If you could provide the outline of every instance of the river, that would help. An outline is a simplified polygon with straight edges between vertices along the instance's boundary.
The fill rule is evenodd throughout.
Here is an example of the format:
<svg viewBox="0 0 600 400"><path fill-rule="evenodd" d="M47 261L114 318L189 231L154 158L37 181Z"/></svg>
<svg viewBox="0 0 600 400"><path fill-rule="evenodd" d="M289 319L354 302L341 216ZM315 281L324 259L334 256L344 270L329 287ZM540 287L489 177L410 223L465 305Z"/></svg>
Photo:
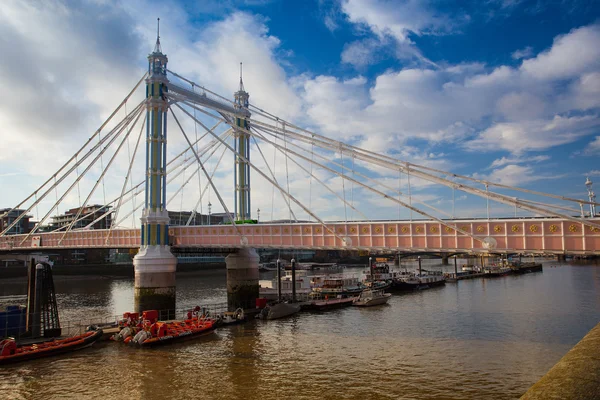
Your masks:
<svg viewBox="0 0 600 400"><path fill-rule="evenodd" d="M103 342L66 357L42 359L33 362L0 368L0 399L68 399L97 398L152 399L388 399L516 399L542 376L600 320L600 266L545 262L543 273L449 283L444 287L393 296L388 305L364 309L350 308L321 313L302 313L287 319L272 321L251 321L243 325L224 328L200 340L140 351L111 342ZM130 311L133 301L133 280L102 277L54 277L61 320L95 319ZM226 279L224 269L177 275L178 308L225 301L226 297ZM25 280L0 280L0 306L11 303L24 303ZM425 260L424 267L440 269L435 261ZM361 273L359 269L346 269L346 274Z"/></svg>

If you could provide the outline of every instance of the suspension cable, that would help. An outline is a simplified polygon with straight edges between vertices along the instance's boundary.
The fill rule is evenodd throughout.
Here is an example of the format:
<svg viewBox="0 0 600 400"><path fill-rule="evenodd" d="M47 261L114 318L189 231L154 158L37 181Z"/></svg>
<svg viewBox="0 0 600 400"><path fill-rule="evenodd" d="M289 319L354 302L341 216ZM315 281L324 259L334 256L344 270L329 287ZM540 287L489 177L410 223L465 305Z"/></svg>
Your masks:
<svg viewBox="0 0 600 400"><path fill-rule="evenodd" d="M235 222L220 194L215 187L213 182L200 159L199 155L195 151L184 130L172 109L170 109L171 113L173 117L180 129L189 146L192 150L202 170L216 194L221 205L225 211L229 220L236 231L238 235L243 237L242 233ZM185 110L178 104L175 105L189 116L193 118L194 117ZM196 119L195 120L208 131L208 128L204 126L201 122ZM209 131L213 136L219 140L218 136L211 131ZM226 143L220 140L224 144L229 147Z"/></svg>
<svg viewBox="0 0 600 400"><path fill-rule="evenodd" d="M275 182L278 182L273 172L268 165L268 164L264 155L259 145L254 136L252 136L252 138L268 170L271 175L271 176ZM291 214L296 222L297 222L297 218L292 209L291 206L289 199L284 195L283 191L280 191L281 194L288 207Z"/></svg>
<svg viewBox="0 0 600 400"><path fill-rule="evenodd" d="M70 159L66 162L49 178L32 193L17 205L0 216L0 219L13 211L19 208L40 191L58 175L90 144L98 134L112 119L118 112L125 103L137 89L147 76L147 71L137 83L120 104L93 134L78 150Z"/></svg>
<svg viewBox="0 0 600 400"><path fill-rule="evenodd" d="M103 169L101 174L83 203L87 204L90 199L93 195L100 181L104 182L104 177L110 168L115 159L132 132L136 125L143 112L140 110L138 113L136 118L129 128L121 141L118 145L117 148L107 164L106 168ZM75 217L63 234L58 243L60 244L65 237L68 232L70 231L74 224L76 219L80 216L85 206L80 206L77 213ZM105 149L111 146L113 142L111 141ZM99 157L102 157L103 152L101 152ZM103 203L106 205L106 202Z"/></svg>
<svg viewBox="0 0 600 400"><path fill-rule="evenodd" d="M345 181L344 177L345 175L342 168L341 173L342 183L342 187L344 203L344 211L345 223L347 224L348 221L347 216L347 212L345 190ZM340 152L341 163L343 167L344 165L343 152L341 151Z"/></svg>
<svg viewBox="0 0 600 400"><path fill-rule="evenodd" d="M312 178L313 178L332 194L347 205L353 210L360 214L365 220L369 219L361 212L352 205L347 203L336 191L329 187L326 183L321 180L313 173L308 171L307 169L290 157L291 161L305 172L310 174ZM251 127L251 130L254 130L253 138L255 135L264 141L274 146L277 151L284 153L283 146L277 145L270 141L262 135L255 129ZM293 154L295 153L290 150ZM290 194L285 194L288 196Z"/></svg>
<svg viewBox="0 0 600 400"><path fill-rule="evenodd" d="M329 232L342 241L342 243L347 243L346 239L339 236L338 234L316 215L306 208L307 207L289 193L287 193L291 200L303 209L308 212L312 214L315 219ZM271 184L276 185L279 190L283 190L284 189L269 178L258 168L238 152L235 151L231 146L224 142L223 142L229 149L243 161L247 162L249 166L253 169L260 175L271 183ZM188 117L193 118L193 116L179 104L175 104L178 108L184 112ZM201 121L197 121L203 128L207 129ZM211 131L211 135L216 138L218 137Z"/></svg>

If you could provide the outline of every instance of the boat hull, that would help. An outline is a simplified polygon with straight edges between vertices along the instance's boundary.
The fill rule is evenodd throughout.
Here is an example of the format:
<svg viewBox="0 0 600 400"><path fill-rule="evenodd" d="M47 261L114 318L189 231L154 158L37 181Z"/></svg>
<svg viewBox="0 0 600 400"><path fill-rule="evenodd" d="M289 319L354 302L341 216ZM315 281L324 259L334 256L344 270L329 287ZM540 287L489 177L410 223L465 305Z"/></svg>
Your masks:
<svg viewBox="0 0 600 400"><path fill-rule="evenodd" d="M407 291L420 290L434 287L445 286L445 280L440 280L432 282L424 283L411 283L400 280L394 280L392 283L391 290L396 291Z"/></svg>
<svg viewBox="0 0 600 400"><path fill-rule="evenodd" d="M257 318L269 320L273 320L283 318L295 314L301 310L301 305L297 303L280 303L271 305L261 311L257 316Z"/></svg>
<svg viewBox="0 0 600 400"><path fill-rule="evenodd" d="M206 325L198 328L185 330L182 332L175 334L170 334L160 337L154 337L147 339L143 342L137 346L145 348L150 347L160 346L172 343L194 339L214 332L216 325L213 321L212 323Z"/></svg>
<svg viewBox="0 0 600 400"><path fill-rule="evenodd" d="M36 345L18 346L22 351L14 354L15 355L0 356L0 365L34 360L35 359L60 355L80 350L93 345L97 340L101 338L103 334L102 330L92 331L70 338L48 342L43 342ZM38 350L30 350L35 346ZM43 345L47 347L42 348Z"/></svg>
<svg viewBox="0 0 600 400"><path fill-rule="evenodd" d="M351 306L356 298L350 297L348 298L333 299L321 300L317 300L313 301L306 306L305 305L305 309L309 310L318 311L323 311Z"/></svg>
<svg viewBox="0 0 600 400"><path fill-rule="evenodd" d="M387 293L380 297L370 299L360 300L355 301L353 305L359 307L364 307L375 306L385 304L387 303L391 296L391 294Z"/></svg>

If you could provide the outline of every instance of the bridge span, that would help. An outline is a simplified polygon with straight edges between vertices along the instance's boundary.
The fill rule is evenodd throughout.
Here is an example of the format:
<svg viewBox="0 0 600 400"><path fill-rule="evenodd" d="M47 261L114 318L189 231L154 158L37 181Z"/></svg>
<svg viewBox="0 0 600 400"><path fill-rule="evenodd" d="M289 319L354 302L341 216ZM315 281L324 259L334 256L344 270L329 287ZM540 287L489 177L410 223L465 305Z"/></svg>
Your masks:
<svg viewBox="0 0 600 400"><path fill-rule="evenodd" d="M571 221L551 218L527 219L505 219L444 221L446 225L433 221L387 221L314 223L252 224L234 226L230 225L170 226L168 233L170 244L175 247L224 248L245 248L318 249L344 250L438 251L485 253L511 253L518 252L556 254L581 254L600 255L600 229ZM13 235L0 237L0 251L81 248L140 248L140 229L108 229L104 230L72 230L63 237L63 233L39 233L24 240L27 235ZM467 236L456 229L472 234Z"/></svg>

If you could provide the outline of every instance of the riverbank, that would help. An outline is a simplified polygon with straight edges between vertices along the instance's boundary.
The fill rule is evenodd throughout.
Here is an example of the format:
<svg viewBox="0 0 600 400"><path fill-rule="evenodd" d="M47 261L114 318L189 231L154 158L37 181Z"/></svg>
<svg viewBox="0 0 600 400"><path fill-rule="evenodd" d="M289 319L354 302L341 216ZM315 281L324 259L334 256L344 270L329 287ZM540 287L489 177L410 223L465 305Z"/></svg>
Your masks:
<svg viewBox="0 0 600 400"><path fill-rule="evenodd" d="M585 399L589 400L600 399L600 323L599 323L576 345L545 375L522 396L520 400L573 399Z"/></svg>
<svg viewBox="0 0 600 400"><path fill-rule="evenodd" d="M52 269L54 276L93 276L91 275L118 277L133 277L134 273L133 264L87 264L83 265L55 265ZM183 263L177 265L177 272L191 272L225 268L225 263ZM9 266L7 267L0 267L0 279L22 278L27 276L27 268L23 266Z"/></svg>

